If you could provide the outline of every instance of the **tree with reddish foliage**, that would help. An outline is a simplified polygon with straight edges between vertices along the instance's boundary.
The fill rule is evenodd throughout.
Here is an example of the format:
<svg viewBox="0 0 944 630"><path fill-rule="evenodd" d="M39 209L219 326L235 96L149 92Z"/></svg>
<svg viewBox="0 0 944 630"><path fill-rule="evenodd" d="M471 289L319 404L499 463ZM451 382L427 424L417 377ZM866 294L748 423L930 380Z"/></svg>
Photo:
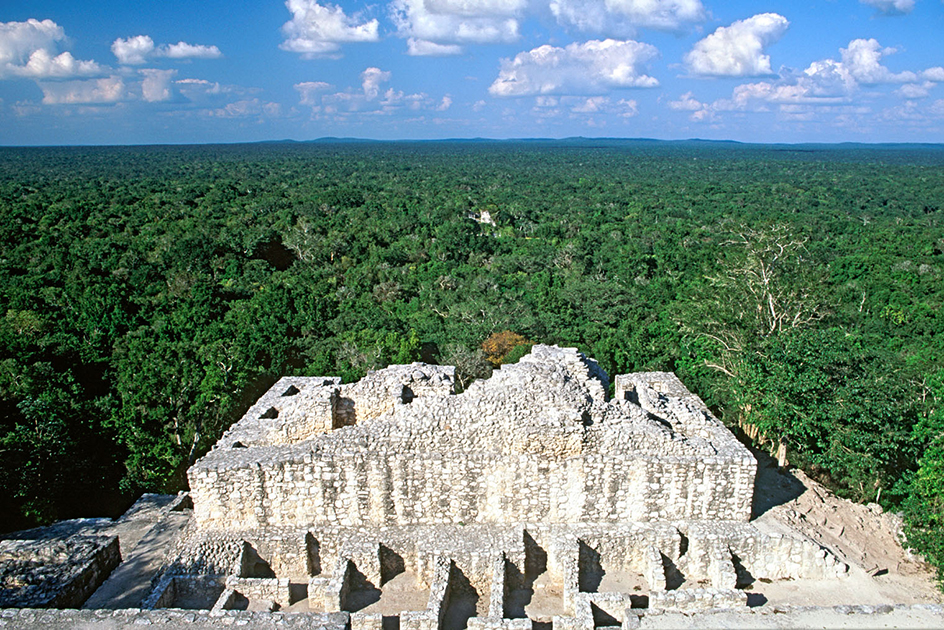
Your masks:
<svg viewBox="0 0 944 630"><path fill-rule="evenodd" d="M501 332L492 334L480 345L483 351L486 359L495 367L502 365L503 361L516 347L524 345L532 345L532 342L520 334L507 330Z"/></svg>

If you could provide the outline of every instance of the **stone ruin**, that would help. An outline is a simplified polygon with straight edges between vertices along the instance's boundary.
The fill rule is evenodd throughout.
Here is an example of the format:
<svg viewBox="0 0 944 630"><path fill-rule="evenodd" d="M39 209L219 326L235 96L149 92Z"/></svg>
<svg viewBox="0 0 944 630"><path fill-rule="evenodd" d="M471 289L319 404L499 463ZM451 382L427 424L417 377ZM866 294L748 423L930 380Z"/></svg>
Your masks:
<svg viewBox="0 0 944 630"><path fill-rule="evenodd" d="M762 531L749 522L757 463L751 454L672 373L652 372L617 376L609 399L609 378L595 362L573 349L536 345L529 355L456 394L455 368L414 363L374 371L355 384L331 377L281 379L188 471L194 515L168 556L144 607L226 610L277 610L322 613L325 627L350 625L351 630L384 630L589 628L611 625L630 627L648 612L743 608L749 603L744 587L753 581L841 578L849 568L809 539Z"/></svg>
<svg viewBox="0 0 944 630"><path fill-rule="evenodd" d="M53 528L39 528L18 533L20 537L0 540L0 608L79 608L121 561L117 536L106 536L83 533L61 532ZM47 530L52 530L50 537L45 535Z"/></svg>

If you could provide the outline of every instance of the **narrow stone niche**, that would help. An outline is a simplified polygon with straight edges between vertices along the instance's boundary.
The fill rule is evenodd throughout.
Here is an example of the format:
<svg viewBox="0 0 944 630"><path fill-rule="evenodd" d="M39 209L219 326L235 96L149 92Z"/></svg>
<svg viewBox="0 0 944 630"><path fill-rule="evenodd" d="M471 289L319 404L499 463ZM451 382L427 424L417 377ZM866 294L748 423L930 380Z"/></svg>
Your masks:
<svg viewBox="0 0 944 630"><path fill-rule="evenodd" d="M374 584L361 572L353 561L349 560L345 576L345 582L342 588L341 609L348 612L355 612L362 611L380 600L381 590Z"/></svg>
<svg viewBox="0 0 944 630"><path fill-rule="evenodd" d="M563 603L563 582L556 580L548 570L548 555L545 549L537 543L528 531L524 531L525 564L523 573L513 563L506 561L506 577L507 591L503 607L503 617L510 619L529 618L535 627L541 624L551 624L554 616L564 615L565 611Z"/></svg>
<svg viewBox="0 0 944 630"><path fill-rule="evenodd" d="M579 549L578 554L578 592L597 593L606 572L602 565L601 554L595 549L580 539L578 542Z"/></svg>
<svg viewBox="0 0 944 630"><path fill-rule="evenodd" d="M463 630L467 627L469 618L483 615L487 612L488 606L487 598L483 597L460 568L453 561L451 565L446 598L443 604L441 630Z"/></svg>
<svg viewBox="0 0 944 630"><path fill-rule="evenodd" d="M322 574L321 553L321 546L319 541L314 537L312 533L308 532L305 537L306 561L308 576L312 577Z"/></svg>
<svg viewBox="0 0 944 630"><path fill-rule="evenodd" d="M255 548L249 543L244 541L242 555L240 563L239 577L250 578L275 578L276 576L268 561L261 557Z"/></svg>

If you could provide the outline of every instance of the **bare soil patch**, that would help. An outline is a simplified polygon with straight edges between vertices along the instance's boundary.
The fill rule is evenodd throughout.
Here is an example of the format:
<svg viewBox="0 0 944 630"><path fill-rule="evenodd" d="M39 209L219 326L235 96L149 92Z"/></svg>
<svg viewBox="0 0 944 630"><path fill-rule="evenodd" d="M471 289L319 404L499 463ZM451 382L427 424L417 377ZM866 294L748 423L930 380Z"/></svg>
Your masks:
<svg viewBox="0 0 944 630"><path fill-rule="evenodd" d="M771 457L755 452L759 462L754 501L754 524L763 531L806 536L830 551L850 566L848 578L836 581L784 581L767 584L756 582L748 591L763 594L770 602L783 604L833 606L838 605L915 604L944 602L942 594L935 586L932 567L903 547L902 521L897 515L884 512L878 504L861 505L841 498L799 470L780 471Z"/></svg>

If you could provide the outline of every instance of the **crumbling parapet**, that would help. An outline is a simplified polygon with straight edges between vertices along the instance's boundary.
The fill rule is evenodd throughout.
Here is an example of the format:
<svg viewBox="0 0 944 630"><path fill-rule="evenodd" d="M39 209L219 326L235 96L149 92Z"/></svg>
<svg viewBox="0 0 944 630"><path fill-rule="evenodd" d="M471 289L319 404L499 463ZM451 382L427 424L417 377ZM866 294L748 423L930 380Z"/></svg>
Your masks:
<svg viewBox="0 0 944 630"><path fill-rule="evenodd" d="M0 541L0 608L34 607L39 608L78 608L101 584L121 561L118 537L76 534L64 539L13 539Z"/></svg>
<svg viewBox="0 0 944 630"><path fill-rule="evenodd" d="M649 599L649 609L654 610L668 610L682 612L695 612L711 610L732 609L741 609L747 607L747 593L742 590L719 588L694 588L668 591L651 592Z"/></svg>

